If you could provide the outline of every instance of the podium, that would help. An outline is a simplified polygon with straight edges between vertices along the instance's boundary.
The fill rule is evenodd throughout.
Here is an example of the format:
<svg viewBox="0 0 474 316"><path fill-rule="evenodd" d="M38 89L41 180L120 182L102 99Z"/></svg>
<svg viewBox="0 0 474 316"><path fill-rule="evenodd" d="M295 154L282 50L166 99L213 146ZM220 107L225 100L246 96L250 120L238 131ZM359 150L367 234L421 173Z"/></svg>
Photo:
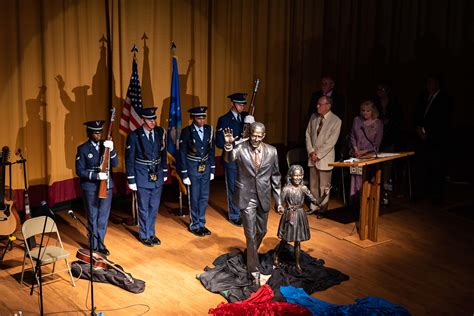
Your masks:
<svg viewBox="0 0 474 316"><path fill-rule="evenodd" d="M381 176L382 170L381 166L384 162L397 159L411 156L415 154L414 152L399 152L397 153L379 153L376 158L375 155L365 156L355 159L350 159L343 162L336 162L328 164L334 167L358 167L362 169L362 175L363 179L360 200L360 209L358 235L354 235L343 238L364 248L390 241L389 239L383 238L379 238L378 231L378 222L380 203L380 194Z"/></svg>

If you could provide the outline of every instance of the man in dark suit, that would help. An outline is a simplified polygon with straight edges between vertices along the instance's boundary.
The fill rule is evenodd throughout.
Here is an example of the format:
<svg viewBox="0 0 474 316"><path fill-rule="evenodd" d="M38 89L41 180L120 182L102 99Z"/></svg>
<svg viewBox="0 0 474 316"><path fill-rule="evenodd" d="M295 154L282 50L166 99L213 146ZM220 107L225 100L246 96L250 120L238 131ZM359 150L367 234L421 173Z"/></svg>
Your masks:
<svg viewBox="0 0 474 316"><path fill-rule="evenodd" d="M161 127L156 125L156 107L141 109L141 115L143 122L142 126L130 133L127 138L125 157L127 178L129 188L137 193L139 220L139 237L141 242L146 246L151 247L162 244L160 240L155 234L155 228L156 220L159 208L163 184L167 179L167 160L166 139L165 130Z"/></svg>
<svg viewBox="0 0 474 316"><path fill-rule="evenodd" d="M344 96L336 91L334 88L335 86L335 82L333 78L329 76L326 76L321 79L321 90L312 93L311 99L308 110L307 121L311 116L313 114L317 114L316 106L318 101L321 96L327 96L331 97L332 101L332 106L331 111L339 117L344 122L345 107L345 103Z"/></svg>
<svg viewBox="0 0 474 316"><path fill-rule="evenodd" d="M105 247L104 242L111 205L113 182L110 172L100 172L101 157L105 148L110 148L110 166L115 168L118 164L118 158L111 140L102 141L102 137L104 120L86 122L88 140L77 148L76 161L76 173L80 179L80 185L83 192L83 197L87 213L89 230L98 236L99 240L91 236L92 242L92 248L96 251L103 253L105 255L109 255L109 250ZM101 180L107 180L107 198L103 199L98 197L98 193Z"/></svg>
<svg viewBox="0 0 474 316"><path fill-rule="evenodd" d="M444 152L444 147L447 142L449 130L450 116L452 108L452 101L449 95L441 89L439 77L434 76L428 76L426 83L426 89L419 97L415 114L417 139L416 156L416 167L415 171L417 175L415 185L415 198L420 198L425 195L431 196L433 202L437 204L443 200L443 192L445 172L445 163L443 162Z"/></svg>
<svg viewBox="0 0 474 316"><path fill-rule="evenodd" d="M179 142L180 146L179 151L179 158L180 170L183 182L188 188L188 195L190 198L190 213L191 221L188 230L195 235L201 237L212 233L205 225L206 221L205 217L206 209L208 205L210 181L214 180L215 168L215 147L214 134L212 126L205 124L207 107L203 106L198 106L190 109L189 111L193 121L192 124L184 128L181 133Z"/></svg>
<svg viewBox="0 0 474 316"><path fill-rule="evenodd" d="M231 110L218 119L216 131L216 146L223 150L225 143L223 130L227 128L232 129L234 138L239 140L242 136L244 125L244 119L248 113L243 111L247 102L245 93L235 93L228 96L231 103ZM237 226L242 226L242 221L240 215L240 209L232 203L232 198L234 191L235 181L237 174L237 167L235 162L228 162L223 161L224 166L226 186L228 206L228 216L231 223Z"/></svg>
<svg viewBox="0 0 474 316"><path fill-rule="evenodd" d="M258 249L266 233L267 229L268 212L271 207L271 192L273 194L278 212L283 212L280 199L281 183L280 185L281 176L279 170L277 148L262 142L265 136L265 126L259 122L255 122L250 125L250 136L248 140L241 143L235 147L233 146L234 139L232 130L228 129L224 130L224 137L225 141L224 150L224 158L226 162L235 161L237 166L237 178L235 182L235 189L233 197L233 203L239 207L242 216L247 248L247 269L254 277L258 281L259 277L258 268Z"/></svg>

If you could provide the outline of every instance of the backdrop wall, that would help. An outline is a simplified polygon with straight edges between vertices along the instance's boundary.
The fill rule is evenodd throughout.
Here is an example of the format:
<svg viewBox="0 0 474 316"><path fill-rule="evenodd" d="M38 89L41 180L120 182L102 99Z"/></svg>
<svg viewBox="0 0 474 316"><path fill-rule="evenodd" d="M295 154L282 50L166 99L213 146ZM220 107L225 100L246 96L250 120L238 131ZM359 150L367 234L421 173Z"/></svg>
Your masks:
<svg viewBox="0 0 474 316"><path fill-rule="evenodd" d="M362 100L374 95L376 79L391 79L404 107L407 131L412 130L412 118L415 96L423 86L423 77L428 72L444 73L451 94L457 98L454 119L458 128L470 128L473 112L468 92L472 86L474 19L472 2L459 0L434 3L427 0L406 1L242 0L217 1L207 0L194 1L108 0L112 41L106 38L106 1L88 0L7 0L0 3L4 17L0 23L0 40L4 46L0 60L0 105L3 121L0 125L0 145L9 147L13 153L20 147L28 161L28 176L34 203L47 198L51 204L77 197L80 192L74 170L76 147L86 139L83 121L108 118L109 97L120 114L131 71L131 49L134 44L139 48L138 61L144 106L159 106L159 122L166 129L171 81L171 41L176 42L180 73L181 99L185 123L189 107L202 104L209 106L208 123L215 125L219 116L229 109L227 94L238 91L251 93L254 79L260 78L261 84L257 99L256 118L266 124L268 141L272 143L301 143L311 92L317 90L323 73L335 76L337 87L347 96L349 112L344 119L346 126L351 122ZM115 171L123 172L124 137L120 135L116 123L113 135L121 163ZM23 183L20 166L13 166L12 188L22 189ZM112 61L108 60L106 51L109 44L112 52ZM108 78L110 70L113 75L110 92Z"/></svg>

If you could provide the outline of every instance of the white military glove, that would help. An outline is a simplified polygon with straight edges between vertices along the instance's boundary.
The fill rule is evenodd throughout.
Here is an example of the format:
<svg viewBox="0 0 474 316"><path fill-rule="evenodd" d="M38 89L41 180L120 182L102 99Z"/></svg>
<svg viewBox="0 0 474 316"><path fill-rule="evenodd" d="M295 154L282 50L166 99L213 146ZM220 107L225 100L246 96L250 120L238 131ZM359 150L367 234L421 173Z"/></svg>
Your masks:
<svg viewBox="0 0 474 316"><path fill-rule="evenodd" d="M191 184L191 182L188 176L187 178L183 179L183 183L186 185L190 186Z"/></svg>
<svg viewBox="0 0 474 316"><path fill-rule="evenodd" d="M168 177L165 177L163 179L165 183L167 181Z"/></svg>
<svg viewBox="0 0 474 316"><path fill-rule="evenodd" d="M215 177L213 173L211 173L210 176L210 181L214 180L214 176Z"/></svg>
<svg viewBox="0 0 474 316"><path fill-rule="evenodd" d="M137 191L137 187L136 183L132 183L134 184L128 184L129 189L133 191Z"/></svg>
<svg viewBox="0 0 474 316"><path fill-rule="evenodd" d="M107 173L103 172L99 172L98 175L98 180L107 180L108 176Z"/></svg>
<svg viewBox="0 0 474 316"><path fill-rule="evenodd" d="M244 123L249 124L251 124L255 122L255 120L254 116L250 115L247 115L244 119Z"/></svg>
<svg viewBox="0 0 474 316"><path fill-rule="evenodd" d="M109 140L105 140L107 141L104 141L103 145L105 146L103 147L109 148L111 152L114 148L114 144L113 141Z"/></svg>

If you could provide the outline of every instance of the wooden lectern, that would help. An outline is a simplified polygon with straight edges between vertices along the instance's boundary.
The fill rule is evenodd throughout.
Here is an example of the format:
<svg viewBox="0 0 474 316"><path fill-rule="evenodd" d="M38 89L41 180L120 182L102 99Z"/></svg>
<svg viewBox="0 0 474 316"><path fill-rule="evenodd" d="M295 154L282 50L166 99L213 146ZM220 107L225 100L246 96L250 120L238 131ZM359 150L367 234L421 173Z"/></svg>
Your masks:
<svg viewBox="0 0 474 316"><path fill-rule="evenodd" d="M361 241L369 240L370 242L361 243L357 242L358 245L365 247L386 241L378 241L378 222L380 202L381 167L382 163L387 161L414 155L414 152L401 152L397 153L379 153L376 158L375 155L366 156L356 159L347 160L343 162L338 162L330 163L329 166L340 167L361 167L363 180L360 199L360 214L359 219L360 223L358 231L359 239ZM349 241L354 242L350 236L345 238Z"/></svg>

